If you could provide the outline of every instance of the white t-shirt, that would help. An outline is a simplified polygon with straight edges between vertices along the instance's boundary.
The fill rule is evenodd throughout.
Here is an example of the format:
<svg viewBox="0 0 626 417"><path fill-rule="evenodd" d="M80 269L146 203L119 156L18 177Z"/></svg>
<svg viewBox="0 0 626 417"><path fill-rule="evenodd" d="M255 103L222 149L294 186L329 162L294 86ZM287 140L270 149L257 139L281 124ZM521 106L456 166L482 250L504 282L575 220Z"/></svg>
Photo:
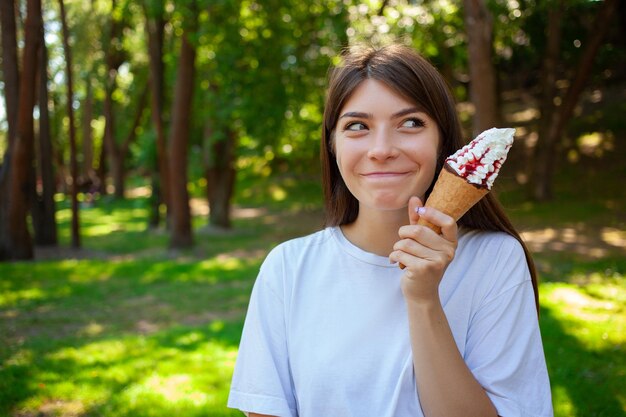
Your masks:
<svg viewBox="0 0 626 417"><path fill-rule="evenodd" d="M286 417L422 417L413 370L406 305L400 288L401 270L387 258L363 251L347 240L339 228L335 227L283 243L270 252L262 266L252 292L227 406L244 411ZM549 382L538 324L531 280L521 245L512 237L503 233L466 231L460 235L455 258L447 269L440 286L440 298L458 348L466 363L503 417L547 417L553 415Z"/></svg>

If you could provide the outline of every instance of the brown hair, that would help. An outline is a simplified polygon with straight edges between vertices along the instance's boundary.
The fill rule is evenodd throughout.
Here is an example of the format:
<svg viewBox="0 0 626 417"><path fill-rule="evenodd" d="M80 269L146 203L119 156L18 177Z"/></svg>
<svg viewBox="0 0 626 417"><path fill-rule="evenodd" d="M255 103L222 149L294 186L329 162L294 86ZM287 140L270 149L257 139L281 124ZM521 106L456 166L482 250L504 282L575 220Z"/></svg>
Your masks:
<svg viewBox="0 0 626 417"><path fill-rule="evenodd" d="M436 173L442 168L446 157L464 145L463 133L456 109L456 103L447 84L436 68L414 50L402 45L395 44L380 48L361 48L346 52L342 58L342 63L331 70L330 74L323 119L321 150L322 178L324 189L327 227L353 223L358 215L358 201L349 191L340 174L334 153L334 130L341 110L355 89L366 79L371 79L381 82L408 100L416 104L438 124L441 140ZM502 231L516 238L523 247L531 275L535 296L535 300L538 307L537 273L529 251L507 216L493 193L489 193L457 222L460 226L477 230ZM435 177L426 193L426 199L432 190L435 181Z"/></svg>

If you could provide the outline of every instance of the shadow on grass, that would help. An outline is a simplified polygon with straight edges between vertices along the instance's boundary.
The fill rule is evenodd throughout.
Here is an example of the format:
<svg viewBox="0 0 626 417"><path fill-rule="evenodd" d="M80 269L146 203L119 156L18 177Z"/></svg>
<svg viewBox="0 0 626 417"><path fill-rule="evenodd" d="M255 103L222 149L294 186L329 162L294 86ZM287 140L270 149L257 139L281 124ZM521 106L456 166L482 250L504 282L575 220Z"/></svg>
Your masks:
<svg viewBox="0 0 626 417"><path fill-rule="evenodd" d="M19 361L7 362L0 370L0 401L0 415L27 416L69 415L98 416L158 417L181 416L231 416L241 414L225 407L233 367L242 326L242 321L215 321L205 326L178 326L150 335L122 335L115 337L89 338L68 338L53 344L40 345L33 340L26 356Z"/></svg>
<svg viewBox="0 0 626 417"><path fill-rule="evenodd" d="M88 260L5 264L0 266L3 279L0 283L0 415L27 417L32 416L220 416L239 415L226 409L225 404L243 320L253 282L258 270L260 258L239 259L227 258L200 260Z"/></svg>
<svg viewBox="0 0 626 417"><path fill-rule="evenodd" d="M551 381L556 417L613 417L626 416L623 403L619 400L618 395L623 396L623 379L626 374L626 364L621 346L599 349L591 349L586 347L575 337L568 333L567 328L578 325L556 318L552 309L542 307L541 322L544 346Z"/></svg>

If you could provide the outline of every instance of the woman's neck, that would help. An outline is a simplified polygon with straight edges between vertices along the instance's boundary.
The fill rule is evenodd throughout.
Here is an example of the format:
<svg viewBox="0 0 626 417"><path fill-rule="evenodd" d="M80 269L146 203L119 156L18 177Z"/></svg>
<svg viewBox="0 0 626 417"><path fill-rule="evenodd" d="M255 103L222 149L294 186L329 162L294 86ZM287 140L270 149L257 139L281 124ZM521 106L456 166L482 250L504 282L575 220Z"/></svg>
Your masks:
<svg viewBox="0 0 626 417"><path fill-rule="evenodd" d="M409 220L406 208L396 211L388 211L386 212L365 210L361 209L357 218L353 223L341 226L342 231L345 237L352 243L358 247L368 252L383 256L388 256L393 249L393 245L399 240L398 231L401 226L409 224Z"/></svg>

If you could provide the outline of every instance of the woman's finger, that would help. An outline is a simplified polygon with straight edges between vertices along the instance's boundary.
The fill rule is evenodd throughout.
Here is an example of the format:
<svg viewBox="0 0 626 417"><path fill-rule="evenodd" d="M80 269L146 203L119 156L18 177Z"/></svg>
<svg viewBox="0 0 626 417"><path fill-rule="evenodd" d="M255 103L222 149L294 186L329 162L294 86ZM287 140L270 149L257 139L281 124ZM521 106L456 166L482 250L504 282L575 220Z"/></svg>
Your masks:
<svg viewBox="0 0 626 417"><path fill-rule="evenodd" d="M408 224L412 225L416 225L420 217L418 213L418 208L422 207L423 205L422 201L418 198L418 197L414 196L410 198L408 206L408 214L410 223Z"/></svg>
<svg viewBox="0 0 626 417"><path fill-rule="evenodd" d="M418 214L420 218L429 222L437 226L441 229L441 234L447 241L456 241L457 231L457 225L455 220L448 215L432 207L421 207Z"/></svg>
<svg viewBox="0 0 626 417"><path fill-rule="evenodd" d="M402 251L416 257L423 259L433 259L437 254L437 250L417 242L414 239L408 238L402 239L395 243L393 247L393 251Z"/></svg>

